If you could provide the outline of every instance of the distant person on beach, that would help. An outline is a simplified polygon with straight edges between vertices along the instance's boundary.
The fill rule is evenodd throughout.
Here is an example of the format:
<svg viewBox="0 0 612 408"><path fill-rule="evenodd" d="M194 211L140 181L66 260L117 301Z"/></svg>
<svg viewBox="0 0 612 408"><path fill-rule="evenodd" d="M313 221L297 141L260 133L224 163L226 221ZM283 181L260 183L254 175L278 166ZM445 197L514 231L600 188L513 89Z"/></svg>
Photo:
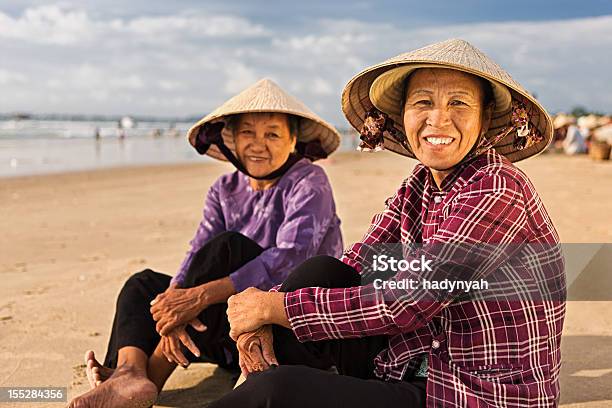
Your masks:
<svg viewBox="0 0 612 408"><path fill-rule="evenodd" d="M170 137L177 137L181 134L180 133L176 128L176 124L173 122L171 122L168 129L166 134Z"/></svg>
<svg viewBox="0 0 612 408"><path fill-rule="evenodd" d="M119 120L117 124L117 136L119 140L124 140L126 136L126 131L123 125L123 124L122 120Z"/></svg>
<svg viewBox="0 0 612 408"><path fill-rule="evenodd" d="M560 343L565 311L565 275L557 232L529 177L511 163L541 153L552 141L552 119L536 99L487 56L467 42L454 39L435 44L396 57L362 71L346 85L341 101L347 121L361 133L361 148L372 151L387 149L420 162L372 222L364 237L345 252L341 260L325 256L311 258L294 269L283 283L267 292L252 287L228 299L230 336L237 342L246 381L207 407L214 408L438 407L555 407L559 404ZM430 270L394 272L382 287L370 282L374 249L383 249L390 244L405 246L405 262L432 261ZM392 283L410 279L418 282L424 277L466 280L500 278L502 286L492 299L486 290L467 301L463 291L432 287L409 290L393 287ZM514 256L513 245L527 246L525 256ZM475 247L466 256L459 245ZM328 371L334 365L340 375Z"/></svg>
<svg viewBox="0 0 612 408"><path fill-rule="evenodd" d="M563 113L560 113L554 118L553 123L554 131L553 136L553 140L550 147L555 149L557 151L563 151L563 141L565 140L569 126L576 123L575 117L567 115Z"/></svg>
<svg viewBox="0 0 612 408"><path fill-rule="evenodd" d="M563 150L566 155L572 155L583 154L587 152L587 148L586 139L583 135L581 129L577 126L571 123L567 128L566 135L562 143Z"/></svg>
<svg viewBox="0 0 612 408"><path fill-rule="evenodd" d="M167 379L178 365L186 367L193 362L211 362L225 368L239 370L239 353L229 334L226 301L230 296L250 287L266 290L284 281L290 271L306 259L319 255L339 257L343 248L340 225L330 184L324 170L311 162L326 157L337 149L341 138L336 130L270 80L263 79L229 100L191 128L188 134L190 142L198 152L233 164L238 170L222 176L210 187L204 206L203 218L191 243L191 248L174 278L148 269L130 276L119 294L105 362L99 363L92 350L86 353L87 374L92 390L72 401L69 407L146 407L153 404ZM172 206L172 192L168 191L168 205ZM199 180L176 180L186 184Z"/></svg>

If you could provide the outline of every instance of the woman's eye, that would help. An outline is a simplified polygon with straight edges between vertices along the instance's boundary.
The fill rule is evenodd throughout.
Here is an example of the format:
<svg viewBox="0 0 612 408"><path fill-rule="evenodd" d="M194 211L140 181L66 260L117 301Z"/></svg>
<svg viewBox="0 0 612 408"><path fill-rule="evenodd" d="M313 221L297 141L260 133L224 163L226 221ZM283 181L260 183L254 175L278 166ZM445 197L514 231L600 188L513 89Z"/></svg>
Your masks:
<svg viewBox="0 0 612 408"><path fill-rule="evenodd" d="M268 133L268 137L274 139L276 139L280 137L278 134L274 133Z"/></svg>
<svg viewBox="0 0 612 408"><path fill-rule="evenodd" d="M431 105L431 101L429 100L419 100L415 102L415 105L420 106L429 106Z"/></svg>
<svg viewBox="0 0 612 408"><path fill-rule="evenodd" d="M466 105L466 103L460 100L452 100L450 103L450 105L455 106Z"/></svg>
<svg viewBox="0 0 612 408"><path fill-rule="evenodd" d="M253 134L254 132L250 130L241 130L239 133L242 135L248 136Z"/></svg>

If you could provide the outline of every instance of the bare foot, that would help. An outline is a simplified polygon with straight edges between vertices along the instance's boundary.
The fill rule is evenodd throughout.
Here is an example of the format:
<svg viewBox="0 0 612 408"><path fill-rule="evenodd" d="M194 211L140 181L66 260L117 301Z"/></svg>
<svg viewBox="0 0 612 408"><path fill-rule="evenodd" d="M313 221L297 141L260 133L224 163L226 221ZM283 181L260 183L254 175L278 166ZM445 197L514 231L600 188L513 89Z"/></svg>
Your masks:
<svg viewBox="0 0 612 408"><path fill-rule="evenodd" d="M155 402L157 397L157 389L154 383L149 380L146 376L146 372L137 370L133 367L124 365L116 370L110 378L88 392L72 400L67 408L144 408L152 406Z"/></svg>
<svg viewBox="0 0 612 408"><path fill-rule="evenodd" d="M95 359L95 354L91 349L85 353L86 372L89 383L92 389L96 387L109 378L113 374L114 370L106 367L101 364Z"/></svg>

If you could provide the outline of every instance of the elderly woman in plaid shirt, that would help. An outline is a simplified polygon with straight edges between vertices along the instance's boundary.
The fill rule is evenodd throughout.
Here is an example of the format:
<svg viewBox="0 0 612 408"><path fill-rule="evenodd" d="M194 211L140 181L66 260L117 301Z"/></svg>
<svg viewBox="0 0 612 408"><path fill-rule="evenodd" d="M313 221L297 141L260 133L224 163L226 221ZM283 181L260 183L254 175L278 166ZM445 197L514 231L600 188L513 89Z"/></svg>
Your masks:
<svg viewBox="0 0 612 408"><path fill-rule="evenodd" d="M557 249L559 237L529 178L511 163L540 153L552 139L552 121L541 105L502 69L476 48L461 40L450 40L409 52L364 70L350 81L343 92L343 110L350 123L361 132L361 149L375 151L385 148L421 161L387 203L384 210L375 216L363 239L349 248L340 261L329 257L315 257L299 265L281 285L266 293L252 287L228 300L228 312L232 338L237 341L245 383L210 406L215 407L555 407L559 400L560 341L565 309L565 280L563 259ZM484 291L468 300L460 290L400 290L389 286L380 288L367 276L372 248L386 244L421 245L404 256L415 260L424 254L434 257L434 273L398 272L395 280L452 277L469 280L499 278L500 294L486 299ZM478 248L472 251L448 250L450 244ZM517 256L520 246L530 246ZM329 371L334 365L341 376Z"/></svg>

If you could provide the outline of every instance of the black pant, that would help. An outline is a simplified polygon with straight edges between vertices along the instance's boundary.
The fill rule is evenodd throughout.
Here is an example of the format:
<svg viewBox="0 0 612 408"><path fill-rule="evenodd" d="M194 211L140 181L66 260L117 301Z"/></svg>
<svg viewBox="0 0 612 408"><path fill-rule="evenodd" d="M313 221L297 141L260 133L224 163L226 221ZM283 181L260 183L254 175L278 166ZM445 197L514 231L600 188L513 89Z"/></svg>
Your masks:
<svg viewBox="0 0 612 408"><path fill-rule="evenodd" d="M274 350L280 366L263 372L251 374L241 386L211 404L208 408L239 407L264 407L269 408L282 407L301 408L322 407L425 407L425 380L417 379L409 381L387 382L376 379L373 375L373 359L388 343L388 336L379 336L300 343L291 330L278 326L273 326ZM336 259L325 256L318 256L305 261L292 272L279 289L285 292L307 287L353 287L361 284L359 274L352 268ZM325 369L334 364L341 375L333 374Z"/></svg>
<svg viewBox="0 0 612 408"><path fill-rule="evenodd" d="M150 357L160 341L160 337L155 328L156 324L150 312L150 302L159 294L165 291L170 285L171 277L148 269L130 276L118 296L111 335L104 365L113 368L117 367L118 350L127 346L134 346L144 351ZM192 287L225 277L259 255L263 250L257 243L236 232L225 232L210 240L195 254L187 272L182 288ZM210 305L198 317L208 329L201 333L187 326L187 331L201 352L201 358L197 357L183 347L184 356L191 362L212 362L226 368L238 368L238 353L235 344L229 336L229 325L226 314L227 303Z"/></svg>

